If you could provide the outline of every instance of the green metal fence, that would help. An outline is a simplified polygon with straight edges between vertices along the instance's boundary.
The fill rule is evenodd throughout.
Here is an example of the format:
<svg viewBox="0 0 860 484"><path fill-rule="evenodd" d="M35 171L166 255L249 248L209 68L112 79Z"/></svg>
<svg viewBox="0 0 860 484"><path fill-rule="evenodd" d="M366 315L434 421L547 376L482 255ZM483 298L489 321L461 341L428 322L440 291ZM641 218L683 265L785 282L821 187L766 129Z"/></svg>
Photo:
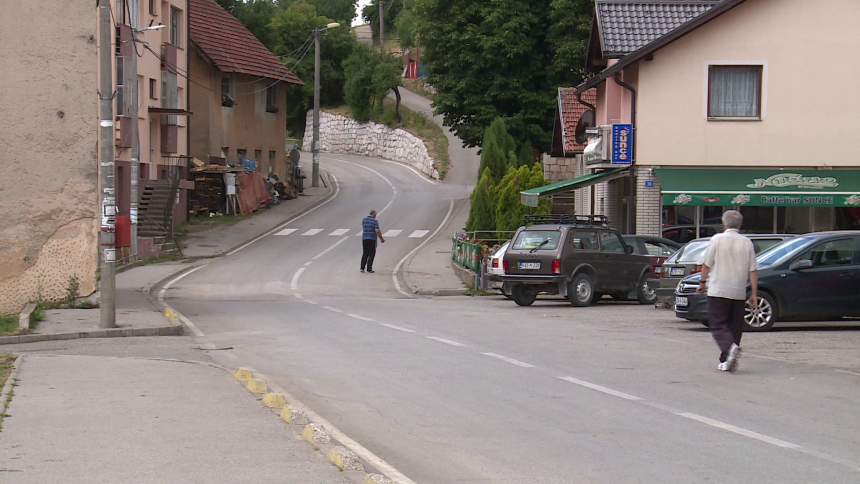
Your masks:
<svg viewBox="0 0 860 484"><path fill-rule="evenodd" d="M493 246L502 243L510 238L514 233L514 231L495 231L491 232L462 232L455 234L452 238L452 260L462 267L469 269L476 273L481 272L482 263L490 253ZM476 235L483 236L477 239Z"/></svg>

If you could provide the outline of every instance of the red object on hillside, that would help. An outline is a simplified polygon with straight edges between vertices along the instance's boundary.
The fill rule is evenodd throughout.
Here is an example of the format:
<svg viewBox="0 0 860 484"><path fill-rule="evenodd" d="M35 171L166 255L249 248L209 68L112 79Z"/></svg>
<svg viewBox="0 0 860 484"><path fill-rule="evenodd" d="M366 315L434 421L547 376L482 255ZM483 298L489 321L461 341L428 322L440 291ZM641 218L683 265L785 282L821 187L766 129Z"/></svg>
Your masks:
<svg viewBox="0 0 860 484"><path fill-rule="evenodd" d="M131 222L130 217L122 215L116 215L115 236L115 246L118 248L131 246Z"/></svg>

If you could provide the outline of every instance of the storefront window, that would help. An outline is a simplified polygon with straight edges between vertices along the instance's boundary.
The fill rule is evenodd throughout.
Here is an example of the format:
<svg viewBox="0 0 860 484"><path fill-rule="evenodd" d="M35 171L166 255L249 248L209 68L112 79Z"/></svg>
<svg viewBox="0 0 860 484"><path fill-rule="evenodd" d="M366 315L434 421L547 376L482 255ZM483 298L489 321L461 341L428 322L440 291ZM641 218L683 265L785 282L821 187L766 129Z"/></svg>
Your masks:
<svg viewBox="0 0 860 484"><path fill-rule="evenodd" d="M808 207L778 207L777 233L796 234L808 233L812 231L811 226L811 209Z"/></svg>
<svg viewBox="0 0 860 484"><path fill-rule="evenodd" d="M743 216L742 231L746 233L774 233L774 213L775 207L741 207L740 211Z"/></svg>
<svg viewBox="0 0 860 484"><path fill-rule="evenodd" d="M840 207L835 209L835 230L860 230L860 208L857 207L849 208Z"/></svg>

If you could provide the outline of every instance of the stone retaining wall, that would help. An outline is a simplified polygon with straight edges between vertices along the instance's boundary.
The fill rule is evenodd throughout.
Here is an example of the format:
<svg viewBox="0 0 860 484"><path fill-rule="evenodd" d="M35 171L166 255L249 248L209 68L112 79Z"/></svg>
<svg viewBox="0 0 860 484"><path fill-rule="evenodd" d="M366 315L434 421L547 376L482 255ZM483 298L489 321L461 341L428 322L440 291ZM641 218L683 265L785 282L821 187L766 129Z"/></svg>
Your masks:
<svg viewBox="0 0 860 484"><path fill-rule="evenodd" d="M361 123L347 117L324 112L320 112L320 151L327 153L339 153L361 155L387 159L408 165L436 180L440 179L439 172L434 167L434 160L429 154L423 141L402 129L393 129L388 126L371 122ZM303 147L307 151L312 151L313 111L308 111Z"/></svg>

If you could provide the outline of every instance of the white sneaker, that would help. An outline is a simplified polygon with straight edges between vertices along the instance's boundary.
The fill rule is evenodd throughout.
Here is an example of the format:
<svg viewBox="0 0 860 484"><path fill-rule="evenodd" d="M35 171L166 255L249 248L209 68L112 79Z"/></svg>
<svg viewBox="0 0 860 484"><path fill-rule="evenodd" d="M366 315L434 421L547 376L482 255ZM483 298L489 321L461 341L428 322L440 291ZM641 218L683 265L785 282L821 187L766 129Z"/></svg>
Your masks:
<svg viewBox="0 0 860 484"><path fill-rule="evenodd" d="M733 343L729 351L727 358L726 363L728 363L728 371L733 372L737 369L738 363L739 357L740 359L741 350L739 346Z"/></svg>
<svg viewBox="0 0 860 484"><path fill-rule="evenodd" d="M730 371L730 367L728 361L719 363L717 368L719 371L723 371L725 372Z"/></svg>

